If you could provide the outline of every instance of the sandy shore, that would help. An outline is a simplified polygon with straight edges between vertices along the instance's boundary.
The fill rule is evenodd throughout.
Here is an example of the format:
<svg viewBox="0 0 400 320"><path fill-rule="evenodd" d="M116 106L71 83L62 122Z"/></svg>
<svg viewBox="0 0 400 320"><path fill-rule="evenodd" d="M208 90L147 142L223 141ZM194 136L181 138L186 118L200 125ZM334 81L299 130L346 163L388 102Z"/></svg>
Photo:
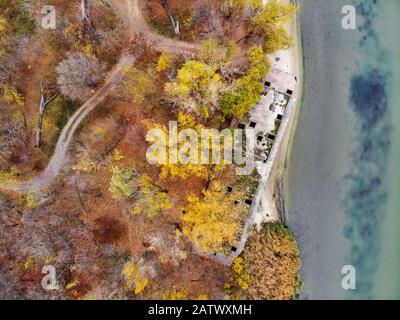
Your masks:
<svg viewBox="0 0 400 320"><path fill-rule="evenodd" d="M298 18L295 17L290 27L290 32L293 36L294 40L294 44L291 49L277 52L269 57L272 62L272 67L294 75L298 79L296 97L297 100L294 112L292 114L278 152L263 196L264 200L264 210L268 210L270 213L270 217L265 222L277 221L279 220L284 221L283 193L283 189L282 185L288 148L295 127L301 101L302 89L302 70L300 34L298 24ZM266 204L270 207L265 209ZM284 1L289 4L289 0Z"/></svg>

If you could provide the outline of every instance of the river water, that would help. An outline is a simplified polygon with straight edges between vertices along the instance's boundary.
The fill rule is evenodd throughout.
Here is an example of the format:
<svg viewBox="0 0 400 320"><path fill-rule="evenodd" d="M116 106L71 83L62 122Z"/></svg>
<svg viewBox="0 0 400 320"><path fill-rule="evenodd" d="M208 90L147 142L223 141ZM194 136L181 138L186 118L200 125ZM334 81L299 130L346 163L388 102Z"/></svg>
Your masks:
<svg viewBox="0 0 400 320"><path fill-rule="evenodd" d="M304 287L300 299L391 299L400 298L400 65L400 0L301 0L299 13L303 51L304 84L303 97L288 157L288 168L285 175L285 196L287 224L293 229L299 245L302 257L302 272ZM343 5L353 4L357 12L357 30L344 30L341 25ZM346 265L353 265L356 271L356 290L343 290L341 268Z"/></svg>

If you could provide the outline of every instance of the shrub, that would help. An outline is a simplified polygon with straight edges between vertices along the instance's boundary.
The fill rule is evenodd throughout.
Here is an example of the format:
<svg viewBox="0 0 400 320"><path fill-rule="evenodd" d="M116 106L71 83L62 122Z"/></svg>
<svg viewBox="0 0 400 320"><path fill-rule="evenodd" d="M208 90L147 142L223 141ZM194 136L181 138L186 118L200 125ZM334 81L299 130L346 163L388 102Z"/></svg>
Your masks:
<svg viewBox="0 0 400 320"><path fill-rule="evenodd" d="M117 200L122 199L128 198L134 195L137 190L138 186L138 180L137 182L138 174L133 170L125 170L121 169L117 166L114 166L111 171L112 174L110 183L110 187L109 189L112 195L112 198Z"/></svg>
<svg viewBox="0 0 400 320"><path fill-rule="evenodd" d="M264 300L284 300L293 299L298 291L301 287L301 280L299 271L301 263L299 251L295 240L291 231L280 223L272 223L264 225L261 232L254 231L247 244L244 253L236 259L232 267L232 282L226 285L227 292L232 296L249 299Z"/></svg>

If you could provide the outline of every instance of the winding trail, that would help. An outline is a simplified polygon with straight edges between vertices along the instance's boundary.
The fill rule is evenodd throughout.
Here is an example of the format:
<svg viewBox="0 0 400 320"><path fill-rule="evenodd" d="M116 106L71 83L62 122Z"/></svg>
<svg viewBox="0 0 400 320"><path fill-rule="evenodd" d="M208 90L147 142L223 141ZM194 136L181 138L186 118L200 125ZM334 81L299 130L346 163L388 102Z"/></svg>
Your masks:
<svg viewBox="0 0 400 320"><path fill-rule="evenodd" d="M122 56L119 61L114 67L108 75L102 87L88 100L77 110L69 120L63 130L58 140L54 153L47 167L40 175L29 182L22 184L20 188L21 191L27 191L30 189L38 190L48 187L59 173L63 167L67 153L75 132L78 127L88 114L98 106L118 87L118 85L122 80L124 70L133 64L135 60L134 56L126 54Z"/></svg>
<svg viewBox="0 0 400 320"><path fill-rule="evenodd" d="M116 64L108 74L104 83L91 98L84 103L73 115L69 120L62 131L57 143L54 153L45 170L38 176L27 182L16 183L11 183L5 186L0 186L0 189L4 189L25 192L32 190L40 190L49 187L63 168L68 151L76 130L89 113L97 107L108 97L115 91L123 79L123 75L124 71L135 63L135 58L130 53L124 53ZM167 51L173 54L187 54L192 55L197 53L199 49L198 45L167 38L158 34L151 30L142 14L143 4L143 0L114 0L115 6L128 24L131 38L135 33L143 33L147 40L152 43L157 51Z"/></svg>
<svg viewBox="0 0 400 320"><path fill-rule="evenodd" d="M182 41L177 40L165 37L153 31L148 25L142 13L143 9L144 1L142 0L128 0L128 12L130 17L134 17L134 19L130 19L131 30L136 30L133 32L139 32L143 33L147 40L153 44L158 51L167 51L172 54L196 54L199 50L199 45Z"/></svg>

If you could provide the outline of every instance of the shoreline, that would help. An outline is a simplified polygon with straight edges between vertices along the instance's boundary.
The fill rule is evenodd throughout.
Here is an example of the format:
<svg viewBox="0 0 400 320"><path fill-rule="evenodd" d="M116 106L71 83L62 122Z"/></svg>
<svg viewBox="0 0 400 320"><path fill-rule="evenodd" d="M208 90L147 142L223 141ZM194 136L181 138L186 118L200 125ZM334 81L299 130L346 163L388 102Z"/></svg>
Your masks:
<svg viewBox="0 0 400 320"><path fill-rule="evenodd" d="M280 221L286 226L286 214L285 209L287 200L285 197L286 193L285 176L287 173L287 162L290 156L293 140L295 133L302 101L303 89L303 63L302 59L303 55L302 48L300 19L299 18L300 10L298 10L290 26L290 33L293 37L294 41L293 47L287 50L289 58L288 63L289 64L288 68L297 79L297 85L296 100L294 108L295 109L291 116L290 116L287 128L280 146L265 189L265 195L268 200L272 204L271 208L273 212L272 218L266 222ZM287 1L288 3L294 1ZM294 2L298 5L297 1Z"/></svg>

